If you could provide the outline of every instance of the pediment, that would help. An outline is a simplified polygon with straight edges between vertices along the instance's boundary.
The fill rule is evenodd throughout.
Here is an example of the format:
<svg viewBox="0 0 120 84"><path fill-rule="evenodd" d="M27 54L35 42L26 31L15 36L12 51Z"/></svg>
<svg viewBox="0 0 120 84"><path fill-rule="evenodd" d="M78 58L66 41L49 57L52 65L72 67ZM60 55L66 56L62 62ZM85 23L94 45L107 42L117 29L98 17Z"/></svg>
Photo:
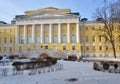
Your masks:
<svg viewBox="0 0 120 84"><path fill-rule="evenodd" d="M70 14L64 14L50 13L40 13L38 14L30 15L22 18L20 18L25 20L28 19L45 19L45 18L47 19L50 18L48 19L52 18L50 19L60 18L73 17L77 17L79 16L75 16Z"/></svg>

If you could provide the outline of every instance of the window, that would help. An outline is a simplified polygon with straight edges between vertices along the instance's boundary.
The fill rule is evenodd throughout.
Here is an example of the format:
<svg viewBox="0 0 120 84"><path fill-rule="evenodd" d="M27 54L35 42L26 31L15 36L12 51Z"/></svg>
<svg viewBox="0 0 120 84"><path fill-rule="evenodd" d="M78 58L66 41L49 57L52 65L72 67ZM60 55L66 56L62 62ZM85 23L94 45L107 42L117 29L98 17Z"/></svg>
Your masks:
<svg viewBox="0 0 120 84"><path fill-rule="evenodd" d="M96 48L97 47L93 46L93 50L96 50Z"/></svg>
<svg viewBox="0 0 120 84"><path fill-rule="evenodd" d="M72 34L72 39L71 37L72 43L74 43L76 42L76 39L75 34Z"/></svg>
<svg viewBox="0 0 120 84"><path fill-rule="evenodd" d="M80 42L82 42L82 36L80 36Z"/></svg>
<svg viewBox="0 0 120 84"><path fill-rule="evenodd" d="M90 41L89 40L89 37L87 35L86 37L86 42Z"/></svg>
<svg viewBox="0 0 120 84"><path fill-rule="evenodd" d="M81 45L81 50L82 52L83 48Z"/></svg>
<svg viewBox="0 0 120 84"><path fill-rule="evenodd" d="M0 46L0 50L1 52L1 48Z"/></svg>
<svg viewBox="0 0 120 84"><path fill-rule="evenodd" d="M92 36L92 41L95 42L95 36Z"/></svg>
<svg viewBox="0 0 120 84"><path fill-rule="evenodd" d="M56 33L54 36L54 43L57 43L58 41L58 35Z"/></svg>
<svg viewBox="0 0 120 84"><path fill-rule="evenodd" d="M11 52L12 51L12 47L10 47L9 51Z"/></svg>
<svg viewBox="0 0 120 84"><path fill-rule="evenodd" d="M7 39L5 36L4 41L5 44L7 40Z"/></svg>
<svg viewBox="0 0 120 84"><path fill-rule="evenodd" d="M66 30L66 26L62 26L62 29L65 30Z"/></svg>
<svg viewBox="0 0 120 84"><path fill-rule="evenodd" d="M1 37L0 39L0 44L1 42Z"/></svg>
<svg viewBox="0 0 120 84"><path fill-rule="evenodd" d="M80 32L82 29L80 26L79 28Z"/></svg>
<svg viewBox="0 0 120 84"><path fill-rule="evenodd" d="M102 30L101 26L100 28L99 26L99 30Z"/></svg>
<svg viewBox="0 0 120 84"><path fill-rule="evenodd" d="M58 26L53 26L53 30L57 30L58 28Z"/></svg>
<svg viewBox="0 0 120 84"><path fill-rule="evenodd" d="M108 46L106 46L106 50L108 50Z"/></svg>
<svg viewBox="0 0 120 84"><path fill-rule="evenodd" d="M28 43L32 43L32 35L28 35Z"/></svg>
<svg viewBox="0 0 120 84"><path fill-rule="evenodd" d="M12 32L12 29L10 29L10 32Z"/></svg>
<svg viewBox="0 0 120 84"><path fill-rule="evenodd" d="M44 26L44 30L49 30L49 26Z"/></svg>
<svg viewBox="0 0 120 84"><path fill-rule="evenodd" d="M102 46L99 46L99 50L102 50Z"/></svg>
<svg viewBox="0 0 120 84"><path fill-rule="evenodd" d="M89 46L86 46L86 50L89 50Z"/></svg>
<svg viewBox="0 0 120 84"><path fill-rule="evenodd" d="M45 43L49 43L49 37L46 33L45 38Z"/></svg>
<svg viewBox="0 0 120 84"><path fill-rule="evenodd" d="M72 48L72 50L75 50L75 45L73 45Z"/></svg>
<svg viewBox="0 0 120 84"><path fill-rule="evenodd" d="M67 40L66 35L67 34L63 34L62 38L62 42L65 43L66 43L66 38Z"/></svg>
<svg viewBox="0 0 120 84"><path fill-rule="evenodd" d="M120 40L120 34L118 38L119 38L119 42Z"/></svg>
<svg viewBox="0 0 120 84"><path fill-rule="evenodd" d="M20 43L23 44L24 44L24 36L22 34L20 37Z"/></svg>
<svg viewBox="0 0 120 84"><path fill-rule="evenodd" d="M100 43L102 40L102 36L100 34L99 39Z"/></svg>
<svg viewBox="0 0 120 84"><path fill-rule="evenodd" d="M88 27L86 27L86 30L88 30Z"/></svg>
<svg viewBox="0 0 120 84"><path fill-rule="evenodd" d="M66 50L66 46L63 46L63 50Z"/></svg>
<svg viewBox="0 0 120 84"><path fill-rule="evenodd" d="M30 28L29 26L28 30L32 30L31 26ZM20 30L23 31L23 29Z"/></svg>
<svg viewBox="0 0 120 84"><path fill-rule="evenodd" d="M10 43L12 43L12 38L10 38Z"/></svg>
<svg viewBox="0 0 120 84"><path fill-rule="evenodd" d="M4 47L4 51L6 51L6 47Z"/></svg>
<svg viewBox="0 0 120 84"><path fill-rule="evenodd" d="M4 29L4 33L6 33L6 29Z"/></svg>
<svg viewBox="0 0 120 84"><path fill-rule="evenodd" d="M40 26L36 26L35 29L36 30L40 30L41 27Z"/></svg>
<svg viewBox="0 0 120 84"><path fill-rule="evenodd" d="M40 38L41 40L40 35L36 35L37 38L36 39L37 44L41 43L40 42Z"/></svg>
<svg viewBox="0 0 120 84"><path fill-rule="evenodd" d="M92 26L92 30L95 30L94 26L93 28Z"/></svg>
<svg viewBox="0 0 120 84"><path fill-rule="evenodd" d="M72 30L74 30L74 26L72 26Z"/></svg>

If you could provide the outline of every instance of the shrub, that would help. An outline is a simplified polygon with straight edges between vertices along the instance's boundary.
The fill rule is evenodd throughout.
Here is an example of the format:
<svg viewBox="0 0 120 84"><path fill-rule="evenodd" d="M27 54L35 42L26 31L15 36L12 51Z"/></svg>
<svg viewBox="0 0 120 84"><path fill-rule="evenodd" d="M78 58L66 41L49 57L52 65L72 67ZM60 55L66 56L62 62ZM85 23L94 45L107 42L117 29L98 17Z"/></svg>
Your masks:
<svg viewBox="0 0 120 84"><path fill-rule="evenodd" d="M75 56L68 56L68 60L71 61L76 61L77 59L77 57Z"/></svg>
<svg viewBox="0 0 120 84"><path fill-rule="evenodd" d="M108 70L110 66L108 63L103 63L103 68L106 70Z"/></svg>
<svg viewBox="0 0 120 84"><path fill-rule="evenodd" d="M0 56L0 60L4 59L2 58L4 57Z"/></svg>
<svg viewBox="0 0 120 84"><path fill-rule="evenodd" d="M100 67L98 63L94 62L93 67L94 70L96 70L100 71Z"/></svg>
<svg viewBox="0 0 120 84"><path fill-rule="evenodd" d="M9 59L15 59L19 57L18 55L13 55L9 56Z"/></svg>
<svg viewBox="0 0 120 84"><path fill-rule="evenodd" d="M118 64L114 64L114 68L117 69L118 68Z"/></svg>

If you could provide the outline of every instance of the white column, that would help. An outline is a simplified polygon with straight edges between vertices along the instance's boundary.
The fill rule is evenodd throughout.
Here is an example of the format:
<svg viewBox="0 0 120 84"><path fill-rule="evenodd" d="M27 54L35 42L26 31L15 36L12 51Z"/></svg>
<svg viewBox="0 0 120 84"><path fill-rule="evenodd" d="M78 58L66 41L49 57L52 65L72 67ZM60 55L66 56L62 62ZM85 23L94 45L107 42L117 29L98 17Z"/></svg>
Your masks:
<svg viewBox="0 0 120 84"><path fill-rule="evenodd" d="M79 27L79 23L76 23L76 33L77 43L81 42L79 41L80 35Z"/></svg>
<svg viewBox="0 0 120 84"><path fill-rule="evenodd" d="M27 35L27 29L25 24L24 26L24 42L26 45L27 41L26 42Z"/></svg>
<svg viewBox="0 0 120 84"><path fill-rule="evenodd" d="M52 24L49 24L49 43L52 43Z"/></svg>
<svg viewBox="0 0 120 84"><path fill-rule="evenodd" d="M42 23L41 26L41 43L44 43L44 32L43 27L44 27Z"/></svg>
<svg viewBox="0 0 120 84"><path fill-rule="evenodd" d="M35 43L35 25L33 23L32 28L32 43Z"/></svg>
<svg viewBox="0 0 120 84"><path fill-rule="evenodd" d="M19 37L18 34L19 36L18 32L20 32L18 30L18 28L19 30L18 25L16 25L16 44L20 43L19 42Z"/></svg>
<svg viewBox="0 0 120 84"><path fill-rule="evenodd" d="M61 24L59 22L58 27L58 43L61 43Z"/></svg>
<svg viewBox="0 0 120 84"><path fill-rule="evenodd" d="M67 42L70 43L70 23L68 23L67 26Z"/></svg>

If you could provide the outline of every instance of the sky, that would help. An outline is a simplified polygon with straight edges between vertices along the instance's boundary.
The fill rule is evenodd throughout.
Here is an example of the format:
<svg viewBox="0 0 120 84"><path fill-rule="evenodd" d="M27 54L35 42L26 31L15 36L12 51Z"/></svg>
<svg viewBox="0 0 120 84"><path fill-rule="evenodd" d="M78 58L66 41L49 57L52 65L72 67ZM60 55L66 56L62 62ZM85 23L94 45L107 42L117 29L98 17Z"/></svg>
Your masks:
<svg viewBox="0 0 120 84"><path fill-rule="evenodd" d="M71 9L72 12L79 12L81 16L81 18L88 18L88 20L93 20L93 11L94 13L96 8L101 6L103 4L103 0L0 0L0 20L4 21L8 23L12 22L11 21L15 16L16 15L23 15L26 10L35 10L47 7L63 8L67 8ZM112 1L114 0L110 0Z"/></svg>

